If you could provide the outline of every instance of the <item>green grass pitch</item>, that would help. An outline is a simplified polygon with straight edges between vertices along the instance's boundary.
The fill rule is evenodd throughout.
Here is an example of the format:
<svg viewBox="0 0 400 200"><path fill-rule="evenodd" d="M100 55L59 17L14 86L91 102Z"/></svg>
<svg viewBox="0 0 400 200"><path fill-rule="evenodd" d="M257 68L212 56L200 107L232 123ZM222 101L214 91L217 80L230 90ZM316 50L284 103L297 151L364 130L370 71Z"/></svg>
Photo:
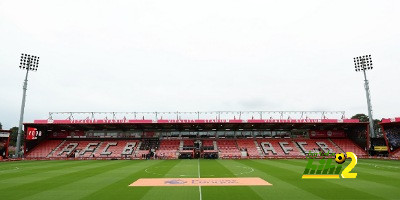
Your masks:
<svg viewBox="0 0 400 200"><path fill-rule="evenodd" d="M51 199L109 199L120 200L125 199L170 200L196 200L200 199L200 189L202 199L207 200L216 199L220 200L243 199L373 199L400 199L400 161L394 161L359 159L356 167L352 172L358 173L357 179L309 180L300 179L306 165L306 160L143 160L131 161L127 160L103 161L36 161L0 162L0 199L4 200L21 199L31 200L36 199L44 200ZM201 178L212 177L260 177L274 185L272 186L250 186L212 187L208 186L198 187L127 187L131 183L140 178L179 177L198 177L198 166ZM346 161L344 165L350 163Z"/></svg>

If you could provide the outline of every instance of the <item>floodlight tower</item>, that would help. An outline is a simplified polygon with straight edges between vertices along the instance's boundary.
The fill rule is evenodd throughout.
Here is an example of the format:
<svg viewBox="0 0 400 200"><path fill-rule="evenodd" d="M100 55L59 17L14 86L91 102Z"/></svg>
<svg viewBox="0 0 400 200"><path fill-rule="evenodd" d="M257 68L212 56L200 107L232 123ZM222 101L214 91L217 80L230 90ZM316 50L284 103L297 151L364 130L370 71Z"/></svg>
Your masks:
<svg viewBox="0 0 400 200"><path fill-rule="evenodd" d="M16 149L16 156L19 157L19 153L21 145L22 126L24 113L27 86L28 76L29 71L37 71L38 66L39 62L39 57L27 54L23 54L21 55L20 64L20 69L26 70L26 74L23 86L23 94L21 108L19 124L17 140Z"/></svg>
<svg viewBox="0 0 400 200"><path fill-rule="evenodd" d="M368 111L370 135L373 137L375 137L375 133L373 121L372 112L371 98L370 96L369 83L367 79L366 72L366 70L373 70L372 61L371 55L364 55L362 56L356 57L354 58L355 70L357 72L362 71L364 75L364 86L366 91L366 95L367 101Z"/></svg>

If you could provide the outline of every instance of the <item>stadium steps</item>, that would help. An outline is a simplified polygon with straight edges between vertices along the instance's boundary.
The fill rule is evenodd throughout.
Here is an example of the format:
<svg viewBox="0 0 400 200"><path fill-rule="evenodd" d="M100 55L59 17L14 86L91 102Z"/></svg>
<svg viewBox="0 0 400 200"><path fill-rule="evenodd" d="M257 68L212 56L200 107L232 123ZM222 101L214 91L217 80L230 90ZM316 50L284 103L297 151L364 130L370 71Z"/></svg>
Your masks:
<svg viewBox="0 0 400 200"><path fill-rule="evenodd" d="M55 149L52 149L54 150L50 152L46 157L47 158L51 157L56 151L58 151L61 146L63 146L63 145L66 141L67 140L63 140Z"/></svg>
<svg viewBox="0 0 400 200"><path fill-rule="evenodd" d="M344 152L342 148L341 148L329 138L327 139L332 143L335 148L341 151L340 153L345 153L345 150Z"/></svg>
<svg viewBox="0 0 400 200"><path fill-rule="evenodd" d="M254 140L254 143L258 152L259 152L259 156L264 156L264 154L262 150L261 149L261 148L256 140Z"/></svg>
<svg viewBox="0 0 400 200"><path fill-rule="evenodd" d="M394 157L400 157L400 148L397 149L391 152L391 156Z"/></svg>
<svg viewBox="0 0 400 200"><path fill-rule="evenodd" d="M215 140L213 142L214 150L218 150L217 143Z"/></svg>
<svg viewBox="0 0 400 200"><path fill-rule="evenodd" d="M299 147L296 141L292 141L297 150L299 151L301 155L305 156L305 152Z"/></svg>
<svg viewBox="0 0 400 200"><path fill-rule="evenodd" d="M239 139L235 141L237 142L239 149L243 150L242 151L242 157L247 157L247 156L252 157L258 157L259 155L259 153L254 143L254 140L244 139ZM245 154L246 156L244 156Z"/></svg>
<svg viewBox="0 0 400 200"><path fill-rule="evenodd" d="M134 152L134 156L137 157L138 157L138 153L139 153L142 142L140 140Z"/></svg>
<svg viewBox="0 0 400 200"><path fill-rule="evenodd" d="M179 151L183 151L184 142L185 141L181 140L179 146Z"/></svg>

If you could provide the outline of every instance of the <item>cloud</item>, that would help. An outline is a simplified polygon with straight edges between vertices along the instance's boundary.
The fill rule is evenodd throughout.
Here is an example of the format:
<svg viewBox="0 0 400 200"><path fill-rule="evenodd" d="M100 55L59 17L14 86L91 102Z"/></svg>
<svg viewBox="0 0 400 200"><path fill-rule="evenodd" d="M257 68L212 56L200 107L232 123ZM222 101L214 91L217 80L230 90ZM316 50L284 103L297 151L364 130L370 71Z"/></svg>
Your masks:
<svg viewBox="0 0 400 200"><path fill-rule="evenodd" d="M398 116L400 93L394 89L398 79L400 60L398 56L400 28L398 24L400 2L395 0L383 1L337 1L333 2L309 1L213 1L192 2L188 1L131 1L119 0L111 2L38 0L34 1L2 1L0 8L0 73L2 78L0 103L0 120L7 129L18 124L24 72L18 69L19 53L30 53L42 57L38 71L29 75L25 121L46 117L49 111L142 111L253 110L307 110L322 109L347 111L349 116L358 113L366 113L365 97L362 74L353 71L352 57L371 53L375 64L374 70L368 72L375 118Z"/></svg>

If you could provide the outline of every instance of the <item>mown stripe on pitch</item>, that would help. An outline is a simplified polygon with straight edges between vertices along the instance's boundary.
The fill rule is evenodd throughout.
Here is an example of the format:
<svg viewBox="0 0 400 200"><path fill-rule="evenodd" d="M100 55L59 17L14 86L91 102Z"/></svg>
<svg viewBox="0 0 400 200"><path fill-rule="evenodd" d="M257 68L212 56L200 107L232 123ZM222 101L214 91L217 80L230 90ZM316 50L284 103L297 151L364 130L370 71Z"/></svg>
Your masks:
<svg viewBox="0 0 400 200"><path fill-rule="evenodd" d="M140 199L145 200L152 200L161 199L166 200L170 199L174 200L179 199L183 199L187 200L194 199L199 199L198 187L184 187L186 188L180 187L146 187L150 188L144 193L140 196ZM194 163L188 166L193 167L193 173L194 177L197 177L197 160L167 160L169 166L166 168L164 163L161 169L163 169L160 174L164 175L157 175L158 178L163 178L167 177L172 178L180 178L178 173L174 175L176 168L187 168L186 162ZM137 196L133 196L135 200ZM133 187L137 189L139 187ZM159 166L153 166L156 167L161 167ZM172 164L169 163L172 162ZM147 177L142 177L145 178Z"/></svg>
<svg viewBox="0 0 400 200"><path fill-rule="evenodd" d="M366 163L378 164L383 165L394 165L400 167L400 160L386 160L370 159L359 159L357 160L362 161Z"/></svg>
<svg viewBox="0 0 400 200"><path fill-rule="evenodd" d="M26 166L32 165L36 166L38 162L39 163L51 163L55 161L47 160L25 160L23 161L14 161L4 162L0 162L0 166L10 166L10 167L17 166L21 164L23 164L28 165ZM1 170L1 167L0 168Z"/></svg>
<svg viewBox="0 0 400 200"><path fill-rule="evenodd" d="M6 183L6 184L2 189L11 187L23 184L28 184L31 182L42 180L53 175L54 174L59 175L57 174L62 174L67 170L73 170L77 171L80 170L76 168L81 168L86 166L90 166L93 164L86 162L87 161L80 163L79 161L73 162L75 163L70 163L73 165L60 166L54 167L55 169L50 170L46 170L46 168L45 168L37 173L34 173L30 174L29 170L21 170L24 171L21 175L17 175L13 177L8 177L8 178L4 180L0 180L0 183Z"/></svg>
<svg viewBox="0 0 400 200"><path fill-rule="evenodd" d="M400 180L400 169L394 169L391 171L385 171L380 169L382 168L376 168L372 166L364 165L356 165L354 171L362 170L367 173L369 173L375 175L386 177L390 179L398 179L399 182Z"/></svg>
<svg viewBox="0 0 400 200"><path fill-rule="evenodd" d="M367 193L363 191L354 189L341 185L341 179L330 180L318 179L313 180L301 179L302 174L304 169L297 171L299 169L294 169L289 166L280 165L279 160L274 160L275 162L261 162L264 160L250 160L248 165L253 167L290 184L294 185L301 189L309 192L321 198L330 199L335 199L343 197L349 197L346 195L350 195L352 199L377 199L382 197L377 196ZM340 191L342 195L338 196L338 191ZM297 164L292 167L299 168Z"/></svg>
<svg viewBox="0 0 400 200"><path fill-rule="evenodd" d="M357 173L357 177L356 179L368 181L373 183L370 184L380 184L386 186L393 186L394 188L398 188L400 187L399 182L400 184L400 177L393 177L391 178L386 176L378 175L370 173L367 172L362 169L360 169L356 171L353 171ZM400 192L400 189L399 190Z"/></svg>
<svg viewBox="0 0 400 200"><path fill-rule="evenodd" d="M303 190L295 185L289 183L278 178L258 169L254 168L255 174L260 174L259 178L260 177L271 183L274 187L261 188L259 187L252 187L259 195L264 197L266 199L294 199L292 198L301 199L324 199L317 196L310 192ZM235 162L245 166L253 168L251 167L252 166L245 164L250 161L248 160L235 160ZM264 160L264 162L275 162L275 160ZM255 175L254 174L250 176L253 177ZM295 191L295 195L293 195L294 193L293 192Z"/></svg>
<svg viewBox="0 0 400 200"><path fill-rule="evenodd" d="M22 198L26 196L33 195L44 191L53 189L54 188L61 187L65 184L73 183L80 179L94 176L98 174L98 170L102 170L107 171L117 168L123 167L125 165L124 162L120 162L116 161L116 162L111 161L101 162L92 161L92 164L97 164L89 168L83 170L75 169L74 172L61 173L58 175L47 178L37 181L35 181L3 189L4 188L0 188L0 193L8 199L18 199ZM22 190L24 192L18 192ZM98 165L100 162L101 166Z"/></svg>
<svg viewBox="0 0 400 200"><path fill-rule="evenodd" d="M203 199L262 199L262 197L248 186L222 186L218 187L202 187ZM201 173L203 178L206 177L220 178L227 177L238 177L233 173L226 167L222 164L225 160L201 160ZM203 176L203 174L208 175L208 176ZM211 177L210 175L215 175Z"/></svg>
<svg viewBox="0 0 400 200"><path fill-rule="evenodd" d="M119 180L115 182L104 187L99 188L98 190L82 198L83 199L116 199L120 200L125 199L140 199L153 187L129 187L128 185L140 178L156 178L161 177L156 175L147 173L145 171L147 168L158 165L161 166L165 166L166 168L170 168L174 167L177 163L173 162L168 162L171 160L156 161L152 160L144 161L144 162L149 163L149 166L142 169L133 173L128 172Z"/></svg>
<svg viewBox="0 0 400 200"><path fill-rule="evenodd" d="M360 161L359 159L357 166L356 164L356 168L360 167L363 168L376 169L378 171L390 172L394 173L398 173L399 176L400 174L400 165L399 167L391 165L389 164L391 163L375 163L367 162L367 163L362 160Z"/></svg>
<svg viewBox="0 0 400 200"><path fill-rule="evenodd" d="M98 175L86 178L84 178L72 183L63 185L62 187L55 188L51 190L47 190L37 194L25 198L23 198L27 200L32 199L61 199L59 200L68 199L79 199L91 194L106 186L114 183L122 178L126 176L127 172L136 172L148 167L149 163L145 161L140 161L136 160L127 162L123 161L112 161L115 162L125 162L125 166L118 168L112 169L109 171L104 171L98 172Z"/></svg>
<svg viewBox="0 0 400 200"><path fill-rule="evenodd" d="M26 170L22 169L20 170L20 174L16 172L15 176L9 177L11 175L7 175L7 178L4 180L0 180L0 183L7 183L1 188L6 188L11 187L22 184L29 183L29 182L41 180L46 178L46 176L51 176L52 174L63 173L65 169L69 169L68 170L72 169L79 168L86 165L76 163L76 164L64 166L60 166L54 167L55 169L50 170L46 170L46 168L43 169L37 173L30 173L30 170L26 169Z"/></svg>
<svg viewBox="0 0 400 200"><path fill-rule="evenodd" d="M16 172L15 168L24 169L32 169L41 168L55 164L59 164L62 162L60 161L36 161L36 165L31 162L28 163L27 161L17 161L12 163L14 164L12 165L6 165L4 164L8 162L0 162L0 175L3 175L8 173L12 173Z"/></svg>
<svg viewBox="0 0 400 200"><path fill-rule="evenodd" d="M146 200L152 200L161 199L166 200L170 199L172 200L183 199L188 200L192 199L195 200L199 200L199 190L197 186L195 187L151 187L149 191L147 191L145 195L140 198ZM197 163L198 161L194 159L192 160L188 160L175 160L178 162L174 166L167 171L164 170L166 174L160 177L167 178L181 178L179 175L183 173L188 173L188 171L191 171L191 177L198 177ZM187 176L183 178L188 178Z"/></svg>
<svg viewBox="0 0 400 200"><path fill-rule="evenodd" d="M54 163L44 163L38 162L38 166L35 167L27 168L23 165L20 165L18 170L14 170L14 172L13 173L9 172L4 174L0 172L0 182L4 180L23 176L24 177L35 174L40 173L44 171L49 172L49 171L58 170L65 168L73 167L74 165L81 166L85 163L89 164L88 161L54 161Z"/></svg>
<svg viewBox="0 0 400 200"><path fill-rule="evenodd" d="M389 194L385 191L395 191L398 186L397 182L396 182L392 185L388 178L384 176L380 175L376 175L365 172L365 169L358 168L358 164L355 169L352 170L352 172L358 173L357 178L355 179L342 179L344 180L339 182L335 181L332 181L332 183L338 184L361 191L364 191L373 195L377 195L379 192L381 196L386 196ZM303 168L300 164L292 160L280 160L279 162L293 163L297 166ZM371 187L382 188L381 190L365 190L365 186ZM305 167L306 163L304 163ZM384 173L386 172L381 172Z"/></svg>
<svg viewBox="0 0 400 200"><path fill-rule="evenodd" d="M356 167L351 172L358 173L357 178L358 179L363 180L369 182L373 182L368 184L372 184L381 184L381 186L390 188L390 186L397 187L398 187L398 183L400 180L400 176L396 177L397 176L391 176L390 174L386 175L385 176L386 171L383 171L375 170L376 173L381 173L379 174L369 173L374 170L371 168L367 168L361 165L356 165ZM281 160L278 162L283 163L292 164L296 166L304 168L306 164L306 163L303 164L295 162L292 160ZM392 172L394 171L389 171Z"/></svg>
<svg viewBox="0 0 400 200"><path fill-rule="evenodd" d="M339 182L332 182L345 186L359 190L375 195L379 194L383 196L392 195L394 197L392 193L396 191L399 195L400 190L396 190L399 186L398 185L399 179L396 177L394 181L394 177L391 178L385 175L381 175L386 173L385 171L381 172L378 170L376 170L377 173L381 173L380 175L374 174L367 172L373 170L372 168L366 169L359 166L361 165L357 165L351 172L358 173L356 179L344 179ZM365 186L371 187L382 188L379 190L365 190ZM291 163L294 161L288 160L287 163ZM394 191L388 194L387 191ZM304 166L307 164L305 162ZM300 167L300 165L296 164Z"/></svg>
<svg viewBox="0 0 400 200"><path fill-rule="evenodd" d="M198 160L196 159L191 160L187 159L181 159L183 160L179 160L179 163L169 170L164 177L169 178L197 178L198 176ZM183 176L180 175L185 175Z"/></svg>

